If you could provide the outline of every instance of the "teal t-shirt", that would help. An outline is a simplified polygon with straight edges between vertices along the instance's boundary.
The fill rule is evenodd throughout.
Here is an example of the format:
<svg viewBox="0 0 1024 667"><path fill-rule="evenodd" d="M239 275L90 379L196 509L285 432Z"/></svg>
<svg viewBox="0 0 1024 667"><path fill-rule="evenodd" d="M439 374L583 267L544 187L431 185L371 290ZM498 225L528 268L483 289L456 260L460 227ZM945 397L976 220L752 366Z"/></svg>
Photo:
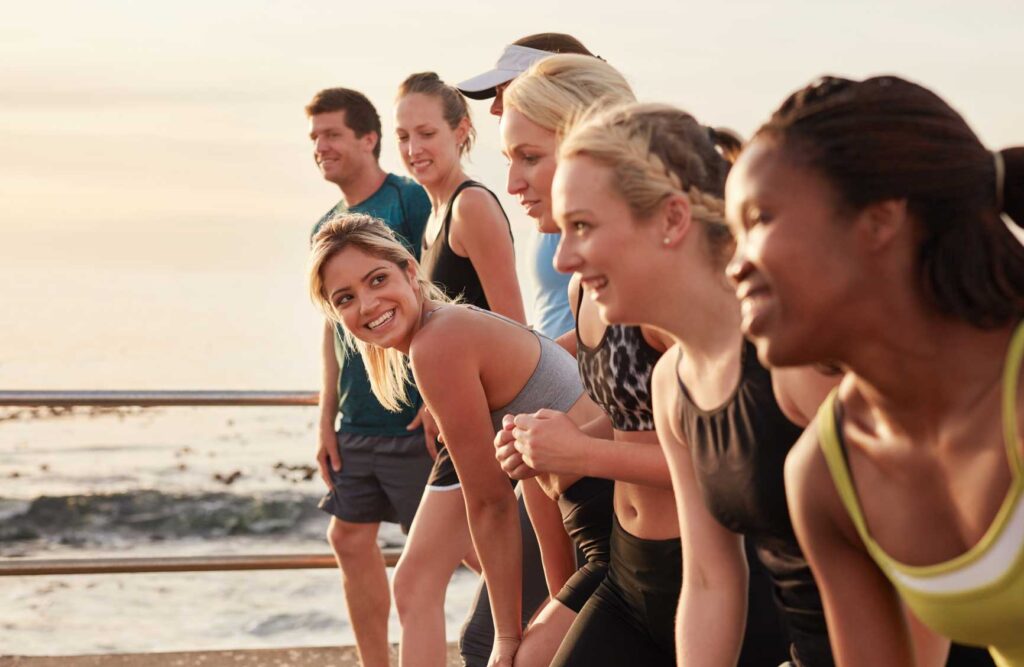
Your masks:
<svg viewBox="0 0 1024 667"><path fill-rule="evenodd" d="M338 387L340 423L339 432L364 435L395 436L410 435L405 426L413 420L421 404L418 392L410 385L408 392L412 405L397 413L389 411L380 404L372 393L366 369L360 354L345 345L341 326L335 324L335 350L340 370ZM431 203L424 189L409 178L388 174L380 188L366 200L350 207L340 202L319 220L313 230L314 235L326 221L348 212L364 213L381 219L396 232L417 259L420 257L422 238L431 210Z"/></svg>

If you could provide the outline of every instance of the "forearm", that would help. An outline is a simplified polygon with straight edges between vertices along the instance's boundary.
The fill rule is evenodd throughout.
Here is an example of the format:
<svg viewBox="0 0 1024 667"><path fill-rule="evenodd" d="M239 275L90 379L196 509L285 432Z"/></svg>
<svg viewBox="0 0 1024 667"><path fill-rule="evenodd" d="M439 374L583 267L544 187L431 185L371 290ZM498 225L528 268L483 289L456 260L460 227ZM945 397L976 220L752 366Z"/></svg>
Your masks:
<svg viewBox="0 0 1024 667"><path fill-rule="evenodd" d="M502 290L492 297L489 293L488 295L485 286L485 293L492 311L502 315L522 324L526 324L526 317L521 294L518 289L518 284L514 290Z"/></svg>
<svg viewBox="0 0 1024 667"><path fill-rule="evenodd" d="M611 421L603 412L601 415L595 418L590 421L580 425L580 430L587 435L596 438L611 440L614 435L614 430L612 426Z"/></svg>
<svg viewBox="0 0 1024 667"><path fill-rule="evenodd" d="M541 555L545 577L550 595L554 597L562 588L575 571L575 550L573 542L566 532L557 503L544 493L535 477L520 482L526 507L536 534Z"/></svg>
<svg viewBox="0 0 1024 667"><path fill-rule="evenodd" d="M521 637L522 553L522 538L520 530L517 502L509 486L507 496L484 501L475 500L467 493L466 500L467 512L471 535L482 567L490 598L496 637Z"/></svg>
<svg viewBox="0 0 1024 667"><path fill-rule="evenodd" d="M681 667L713 667L736 665L739 655L745 630L747 577L738 578L734 581L723 581L713 587L703 584L686 585L685 576L676 621L677 664ZM699 579L692 575L689 579Z"/></svg>
<svg viewBox="0 0 1024 667"><path fill-rule="evenodd" d="M340 372L334 346L334 335L333 324L329 321L325 321L322 340L322 364L321 387L319 399L319 428L321 434L333 434L338 410L338 384Z"/></svg>
<svg viewBox="0 0 1024 667"><path fill-rule="evenodd" d="M586 440L581 445L587 455L580 457L580 473L587 476L671 489L672 485L669 469L663 451L657 442L616 441L585 436Z"/></svg>

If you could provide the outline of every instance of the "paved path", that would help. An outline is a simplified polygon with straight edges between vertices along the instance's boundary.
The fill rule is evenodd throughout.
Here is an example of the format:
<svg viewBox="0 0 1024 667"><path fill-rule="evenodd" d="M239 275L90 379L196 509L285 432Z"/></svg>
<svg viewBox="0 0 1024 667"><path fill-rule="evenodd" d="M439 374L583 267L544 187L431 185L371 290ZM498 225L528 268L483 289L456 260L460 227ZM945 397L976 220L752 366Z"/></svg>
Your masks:
<svg viewBox="0 0 1024 667"><path fill-rule="evenodd" d="M0 656L0 667L199 667L306 667L311 666L358 667L355 649L351 647L302 648L219 651L74 656L42 657ZM449 645L448 667L458 667L462 664L455 645ZM397 664L397 656L394 652L393 664Z"/></svg>

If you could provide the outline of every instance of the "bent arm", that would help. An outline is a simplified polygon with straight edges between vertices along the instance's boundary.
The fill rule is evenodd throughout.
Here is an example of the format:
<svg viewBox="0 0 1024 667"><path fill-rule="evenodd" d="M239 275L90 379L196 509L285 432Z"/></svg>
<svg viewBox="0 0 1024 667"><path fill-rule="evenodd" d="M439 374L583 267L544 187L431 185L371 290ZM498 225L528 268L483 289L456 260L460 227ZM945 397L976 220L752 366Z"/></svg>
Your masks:
<svg viewBox="0 0 1024 667"><path fill-rule="evenodd" d="M664 453L657 440L653 439L649 442L626 440L613 440L593 438L587 438L586 456L581 460L582 475L663 488L672 488L672 481L668 463Z"/></svg>
<svg viewBox="0 0 1024 667"><path fill-rule="evenodd" d="M878 667L895 667L916 664L907 621L896 592L867 553L837 493L812 425L804 434L787 457L785 472L788 503L796 535L813 572L822 597L833 652L837 667L855 667L868 664Z"/></svg>
<svg viewBox="0 0 1024 667"><path fill-rule="evenodd" d="M678 386L675 380L675 371L671 364L659 362L654 375L654 399L656 427L670 470L681 530L683 557L683 580L675 626L678 666L694 667L736 665L745 631L748 574L742 539L719 524L707 510L697 484L690 452L676 423Z"/></svg>
<svg viewBox="0 0 1024 667"><path fill-rule="evenodd" d="M611 440L586 434L563 413L543 409L535 413L518 415L515 419L516 446L529 466L541 472L595 477L668 488L671 484L667 463L654 435L648 441L624 440ZM596 430L603 428L608 420L603 416L590 422L587 426Z"/></svg>
<svg viewBox="0 0 1024 667"><path fill-rule="evenodd" d="M491 310L524 324L526 319L521 292L516 274L514 249L508 222L498 203L489 194L478 188L470 188L462 193L455 201L451 227L452 243L457 242L465 251L477 274Z"/></svg>

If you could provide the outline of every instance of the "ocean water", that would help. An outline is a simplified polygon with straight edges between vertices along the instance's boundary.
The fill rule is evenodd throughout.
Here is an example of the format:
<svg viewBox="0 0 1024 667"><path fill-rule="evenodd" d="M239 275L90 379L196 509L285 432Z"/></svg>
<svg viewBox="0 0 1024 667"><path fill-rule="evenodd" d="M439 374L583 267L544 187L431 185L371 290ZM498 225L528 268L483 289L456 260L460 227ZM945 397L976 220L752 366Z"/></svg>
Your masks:
<svg viewBox="0 0 1024 667"><path fill-rule="evenodd" d="M311 465L315 441L314 408L218 408L80 409L54 414L48 410L0 409L0 556L56 558L328 552L324 536L329 517L314 507L324 486ZM298 570L290 571L10 577L0 578L0 654L46 655L354 644L336 570ZM449 639L455 638L476 587L477 575L460 569L450 585L446 605ZM405 539L396 525L383 524L379 539L382 546L400 546ZM389 628L394 642L400 634L396 616L393 610Z"/></svg>
<svg viewBox="0 0 1024 667"><path fill-rule="evenodd" d="M336 192L287 216L276 210L158 213L159 207L134 217L128 210L103 223L100 209L44 225L0 220L0 390L142 389L317 390L322 317L309 302L304 279L309 225L337 197ZM0 556L72 558L108 554L135 556L329 551L324 536L328 517L314 508L324 486L313 472L316 408L165 408L100 411L79 409L65 413L0 408ZM327 569L277 572L0 578L0 654L29 655L345 644L354 643L336 572ZM449 588L446 609L449 639L455 638L476 588L476 574L459 570ZM516 223L518 258L525 264L530 241L528 223ZM380 543L399 546L404 538L395 525L382 525ZM392 610L390 639L398 641L398 623ZM529 309L529 278L522 288Z"/></svg>

